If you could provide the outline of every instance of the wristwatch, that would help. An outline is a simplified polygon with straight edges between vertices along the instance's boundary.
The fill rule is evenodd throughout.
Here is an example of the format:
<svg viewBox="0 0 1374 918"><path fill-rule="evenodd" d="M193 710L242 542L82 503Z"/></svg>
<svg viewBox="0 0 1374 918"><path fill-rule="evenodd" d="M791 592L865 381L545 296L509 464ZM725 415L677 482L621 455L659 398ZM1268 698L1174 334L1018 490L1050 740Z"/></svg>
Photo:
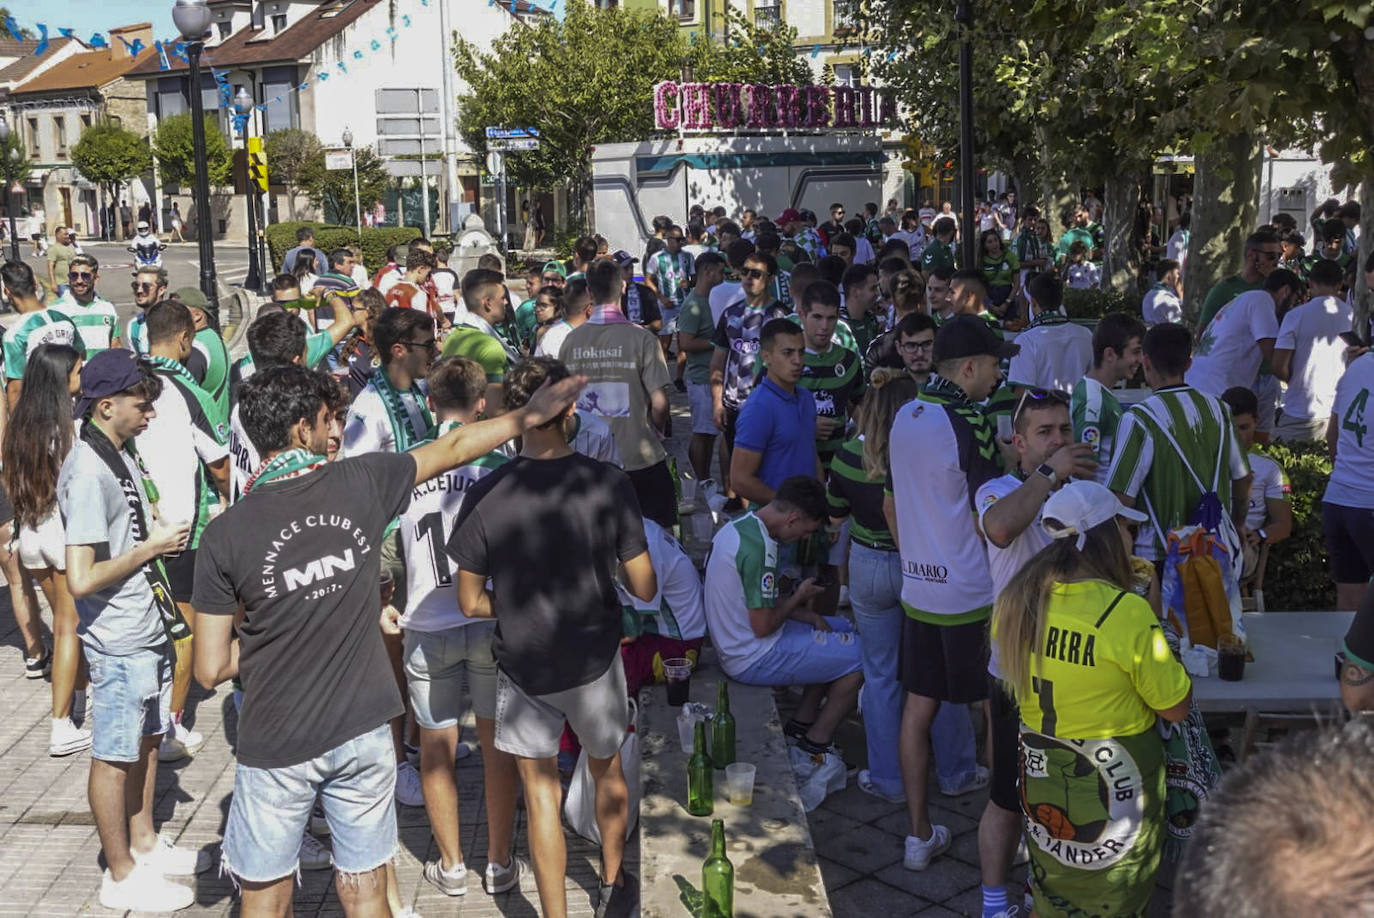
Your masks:
<svg viewBox="0 0 1374 918"><path fill-rule="evenodd" d="M1268 541L1268 538L1266 530L1262 528L1258 528L1256 532L1261 542L1264 543Z"/></svg>
<svg viewBox="0 0 1374 918"><path fill-rule="evenodd" d="M1047 463L1042 463L1036 470L1036 472L1046 478L1052 486L1058 483L1058 476L1056 471Z"/></svg>

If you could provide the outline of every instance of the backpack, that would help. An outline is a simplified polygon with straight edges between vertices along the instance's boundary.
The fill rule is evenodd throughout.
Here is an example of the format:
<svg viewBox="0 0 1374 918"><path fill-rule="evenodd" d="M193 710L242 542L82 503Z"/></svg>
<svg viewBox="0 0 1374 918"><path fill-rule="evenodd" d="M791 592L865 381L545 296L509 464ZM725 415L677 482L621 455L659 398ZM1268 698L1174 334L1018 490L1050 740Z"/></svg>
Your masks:
<svg viewBox="0 0 1374 918"><path fill-rule="evenodd" d="M1184 468L1202 494L1188 523L1164 533L1147 495L1145 501L1147 514L1156 530L1163 533L1167 551L1161 575L1162 605L1165 619L1174 625L1186 645L1201 645L1215 648L1220 635L1231 634L1244 640L1239 584L1243 562L1241 539L1216 490L1219 481L1226 451L1219 448L1211 488L1205 485L1188 461L1182 449L1152 405L1146 402L1137 409L1148 415L1175 451Z"/></svg>

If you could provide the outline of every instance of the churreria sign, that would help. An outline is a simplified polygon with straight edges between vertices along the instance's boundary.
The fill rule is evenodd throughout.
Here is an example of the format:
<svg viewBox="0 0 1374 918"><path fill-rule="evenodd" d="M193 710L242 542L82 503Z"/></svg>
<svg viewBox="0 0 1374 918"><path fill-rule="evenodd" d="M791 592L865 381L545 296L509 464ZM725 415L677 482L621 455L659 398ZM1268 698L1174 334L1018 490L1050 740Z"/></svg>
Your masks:
<svg viewBox="0 0 1374 918"><path fill-rule="evenodd" d="M813 130L842 130L886 126L896 123L896 106L892 98L871 87L776 84L772 85L719 82L708 83L664 81L656 85L654 101L656 125L659 130L707 131L808 129Z"/></svg>

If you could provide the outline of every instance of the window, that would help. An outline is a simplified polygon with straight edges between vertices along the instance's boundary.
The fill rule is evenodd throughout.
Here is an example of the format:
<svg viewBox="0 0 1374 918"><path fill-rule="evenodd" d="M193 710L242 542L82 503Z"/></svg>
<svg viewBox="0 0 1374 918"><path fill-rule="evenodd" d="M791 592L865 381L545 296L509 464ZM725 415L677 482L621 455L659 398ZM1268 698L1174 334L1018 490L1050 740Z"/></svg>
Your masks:
<svg viewBox="0 0 1374 918"><path fill-rule="evenodd" d="M754 9L756 27L764 29L773 29L778 27L782 24L781 4L776 0L765 4L757 4Z"/></svg>
<svg viewBox="0 0 1374 918"><path fill-rule="evenodd" d="M695 0L668 0L668 10L670 16L676 16L679 20L690 21L695 20Z"/></svg>
<svg viewBox="0 0 1374 918"><path fill-rule="evenodd" d="M216 23L217 26L219 39L222 41L230 37L232 30L232 21L229 19L224 19Z"/></svg>
<svg viewBox="0 0 1374 918"><path fill-rule="evenodd" d="M859 85L858 75L855 66L851 64L837 64L833 66L834 80L834 85L838 86L853 87Z"/></svg>
<svg viewBox="0 0 1374 918"><path fill-rule="evenodd" d="M82 132L91 127L92 123L92 118L90 114L80 114L80 120L82 128Z"/></svg>
<svg viewBox="0 0 1374 918"><path fill-rule="evenodd" d="M279 33L286 29L287 25L287 16L283 13L272 14L271 20L274 33Z"/></svg>
<svg viewBox="0 0 1374 918"><path fill-rule="evenodd" d="M852 34L858 31L861 18L861 0L833 0L833 30L836 35Z"/></svg>
<svg viewBox="0 0 1374 918"><path fill-rule="evenodd" d="M264 128L264 134L278 129L299 127L298 94L292 91L299 81L296 66L278 66L264 68L262 90Z"/></svg>
<svg viewBox="0 0 1374 918"><path fill-rule="evenodd" d="M55 145L57 156L60 158L65 156L67 148L67 140L65 120L63 116L54 116L53 120Z"/></svg>
<svg viewBox="0 0 1374 918"><path fill-rule="evenodd" d="M28 150L30 158L37 159L40 157L40 140L38 118L27 118L28 134Z"/></svg>

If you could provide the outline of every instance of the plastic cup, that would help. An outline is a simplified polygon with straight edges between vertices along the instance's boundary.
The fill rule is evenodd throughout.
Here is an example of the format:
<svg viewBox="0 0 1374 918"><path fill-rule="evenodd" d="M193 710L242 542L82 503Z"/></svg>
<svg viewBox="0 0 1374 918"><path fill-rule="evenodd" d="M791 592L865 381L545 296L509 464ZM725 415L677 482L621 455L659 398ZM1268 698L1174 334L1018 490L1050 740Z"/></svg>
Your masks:
<svg viewBox="0 0 1374 918"><path fill-rule="evenodd" d="M1225 681L1242 681L1245 666L1246 650L1244 643L1232 635L1224 635L1219 638L1217 647L1218 659L1218 676Z"/></svg>
<svg viewBox="0 0 1374 918"><path fill-rule="evenodd" d="M690 714L681 713L676 717L680 744L683 752L690 756L694 748L694 725L699 719Z"/></svg>
<svg viewBox="0 0 1374 918"><path fill-rule="evenodd" d="M689 701L692 664L688 658L673 658L664 661L663 665L667 690L667 702L670 707L679 707Z"/></svg>
<svg viewBox="0 0 1374 918"><path fill-rule="evenodd" d="M732 805L745 806L752 804L756 768L754 764L737 762L726 766L725 771L727 782L729 800Z"/></svg>

